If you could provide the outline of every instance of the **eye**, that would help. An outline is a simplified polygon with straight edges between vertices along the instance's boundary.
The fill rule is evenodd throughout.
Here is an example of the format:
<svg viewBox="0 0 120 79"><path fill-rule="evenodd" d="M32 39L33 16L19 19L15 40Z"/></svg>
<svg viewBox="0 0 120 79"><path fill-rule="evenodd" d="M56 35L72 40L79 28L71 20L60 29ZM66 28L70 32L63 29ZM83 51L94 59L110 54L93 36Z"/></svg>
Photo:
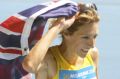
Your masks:
<svg viewBox="0 0 120 79"><path fill-rule="evenodd" d="M84 39L90 39L88 38L90 37L86 36L81 37Z"/></svg>

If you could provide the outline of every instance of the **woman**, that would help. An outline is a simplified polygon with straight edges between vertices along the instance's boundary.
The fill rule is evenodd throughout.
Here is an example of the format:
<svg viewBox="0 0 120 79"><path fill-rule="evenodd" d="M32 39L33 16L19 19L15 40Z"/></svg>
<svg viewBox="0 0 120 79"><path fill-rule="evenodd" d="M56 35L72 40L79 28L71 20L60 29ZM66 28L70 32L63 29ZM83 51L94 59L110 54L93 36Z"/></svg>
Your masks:
<svg viewBox="0 0 120 79"><path fill-rule="evenodd" d="M46 35L41 38L38 42L32 49L28 55L26 57L23 62L23 66L28 72L32 72L35 73L36 79L98 79L98 51L96 47L95 46L96 38L98 34L98 29L99 17L96 11L96 6L93 4L79 4L78 7L79 7L79 11L77 14L70 18L64 19L66 18L60 18L53 22L52 26L46 34ZM56 38L58 34L61 34L63 39L61 45L50 47L50 45L55 38Z"/></svg>

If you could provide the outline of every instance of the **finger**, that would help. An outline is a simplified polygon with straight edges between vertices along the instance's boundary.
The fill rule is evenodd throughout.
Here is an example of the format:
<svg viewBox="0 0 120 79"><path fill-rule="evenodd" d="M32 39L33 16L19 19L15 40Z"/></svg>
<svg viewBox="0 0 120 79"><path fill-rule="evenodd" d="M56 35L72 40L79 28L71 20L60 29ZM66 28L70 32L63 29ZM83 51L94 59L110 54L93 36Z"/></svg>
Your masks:
<svg viewBox="0 0 120 79"><path fill-rule="evenodd" d="M67 22L71 22L71 23L75 21L75 16L73 16L71 17L66 19Z"/></svg>
<svg viewBox="0 0 120 79"><path fill-rule="evenodd" d="M57 19L57 22L64 22L65 21L65 17L61 17Z"/></svg>
<svg viewBox="0 0 120 79"><path fill-rule="evenodd" d="M61 18L58 18L54 21L53 21L52 25L55 26L57 25L65 22L65 18L63 17L59 17Z"/></svg>

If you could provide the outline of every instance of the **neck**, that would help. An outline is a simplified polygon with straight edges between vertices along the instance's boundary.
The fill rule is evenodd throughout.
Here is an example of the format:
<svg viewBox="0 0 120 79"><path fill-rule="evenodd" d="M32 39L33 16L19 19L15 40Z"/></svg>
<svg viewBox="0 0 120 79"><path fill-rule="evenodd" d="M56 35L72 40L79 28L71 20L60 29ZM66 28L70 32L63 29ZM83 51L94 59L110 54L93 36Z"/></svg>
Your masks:
<svg viewBox="0 0 120 79"><path fill-rule="evenodd" d="M81 57L78 55L73 47L64 43L62 43L59 47L60 52L62 56L66 59L67 62L73 65L81 65L83 63L84 59L85 58Z"/></svg>

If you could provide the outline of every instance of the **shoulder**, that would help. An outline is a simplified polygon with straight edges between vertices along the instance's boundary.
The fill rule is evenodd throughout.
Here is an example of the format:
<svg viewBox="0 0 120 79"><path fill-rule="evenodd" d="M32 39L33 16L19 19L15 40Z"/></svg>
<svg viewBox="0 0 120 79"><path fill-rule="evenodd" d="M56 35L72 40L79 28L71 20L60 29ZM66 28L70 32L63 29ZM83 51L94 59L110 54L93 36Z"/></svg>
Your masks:
<svg viewBox="0 0 120 79"><path fill-rule="evenodd" d="M50 62L54 62L55 60L54 56L53 55L51 49L54 47L50 47L52 48L49 48L47 53L45 57L45 62L49 63Z"/></svg>
<svg viewBox="0 0 120 79"><path fill-rule="evenodd" d="M50 47L47 52L43 60L39 65L37 70L43 69L44 67L46 70L51 62L52 64L54 62L54 58L51 52L51 48L53 47ZM50 63L49 63L49 62L50 62Z"/></svg>
<svg viewBox="0 0 120 79"><path fill-rule="evenodd" d="M38 74L45 72L43 71L47 72L47 76L50 78L54 76L56 74L57 68L57 64L55 59L53 55L52 54L51 48L52 48L54 47L50 47L48 50L46 55L44 59L41 67L38 72L40 73Z"/></svg>
<svg viewBox="0 0 120 79"><path fill-rule="evenodd" d="M47 52L46 57L45 55L44 62L48 64L49 64L50 61L50 63L55 62L55 59L53 55L51 49L54 47L50 47Z"/></svg>
<svg viewBox="0 0 120 79"><path fill-rule="evenodd" d="M98 64L99 54L98 48L95 47L90 50L90 54L92 58L95 65L97 65Z"/></svg>

